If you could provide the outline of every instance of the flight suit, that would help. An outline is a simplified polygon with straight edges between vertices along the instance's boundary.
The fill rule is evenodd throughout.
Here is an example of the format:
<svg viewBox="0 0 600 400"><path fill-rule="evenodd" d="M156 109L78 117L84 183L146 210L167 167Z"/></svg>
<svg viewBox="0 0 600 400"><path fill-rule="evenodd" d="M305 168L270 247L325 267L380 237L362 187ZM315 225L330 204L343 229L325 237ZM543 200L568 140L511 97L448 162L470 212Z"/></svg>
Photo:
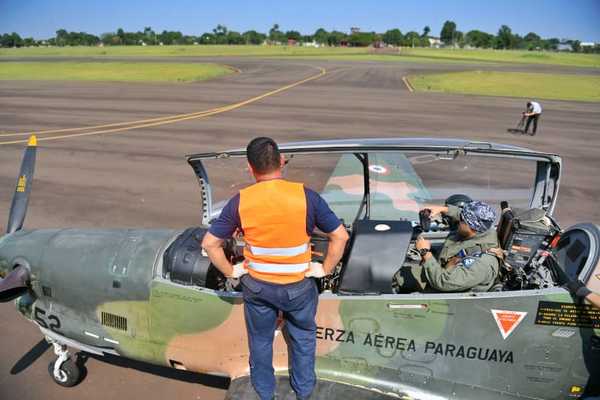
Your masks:
<svg viewBox="0 0 600 400"><path fill-rule="evenodd" d="M455 292L470 290L477 291L487 291L494 285L499 271L499 262L495 255L486 252L491 248L499 247L496 230L490 229L464 241L456 232L451 232L446 239L437 261L433 256L422 264L402 267L394 276L394 286L398 292L403 293L420 290ZM451 219L458 221L460 214L460 208L449 204L447 216ZM444 268L448 262L456 255L459 259L454 268Z"/></svg>

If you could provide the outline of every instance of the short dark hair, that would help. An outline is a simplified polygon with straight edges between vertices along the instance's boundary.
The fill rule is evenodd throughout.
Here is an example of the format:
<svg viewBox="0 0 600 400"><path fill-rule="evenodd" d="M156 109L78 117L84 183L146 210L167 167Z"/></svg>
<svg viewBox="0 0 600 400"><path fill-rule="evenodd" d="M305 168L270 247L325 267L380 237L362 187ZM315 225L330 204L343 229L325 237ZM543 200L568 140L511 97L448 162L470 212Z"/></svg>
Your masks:
<svg viewBox="0 0 600 400"><path fill-rule="evenodd" d="M277 145L275 141L268 137L257 137L250 141L246 148L248 161L256 173L263 174L269 173L274 171L280 167L280 153Z"/></svg>

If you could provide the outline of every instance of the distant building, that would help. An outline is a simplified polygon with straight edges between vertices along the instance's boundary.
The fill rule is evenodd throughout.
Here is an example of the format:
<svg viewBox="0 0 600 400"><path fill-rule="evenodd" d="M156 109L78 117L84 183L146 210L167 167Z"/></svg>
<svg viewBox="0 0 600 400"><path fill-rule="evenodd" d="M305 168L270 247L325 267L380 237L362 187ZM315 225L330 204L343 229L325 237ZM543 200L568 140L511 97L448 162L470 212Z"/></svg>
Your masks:
<svg viewBox="0 0 600 400"><path fill-rule="evenodd" d="M314 40L310 42L304 42L302 46L311 47L319 48L321 45Z"/></svg>
<svg viewBox="0 0 600 400"><path fill-rule="evenodd" d="M360 28L358 27L352 27L350 28L351 34L357 33L360 33Z"/></svg>
<svg viewBox="0 0 600 400"><path fill-rule="evenodd" d="M431 35L428 39L430 46L430 47L439 48L443 45L443 42L437 37L431 37Z"/></svg>
<svg viewBox="0 0 600 400"><path fill-rule="evenodd" d="M557 48L558 51L563 51L572 52L573 50L572 45L567 43L563 43L558 45Z"/></svg>
<svg viewBox="0 0 600 400"><path fill-rule="evenodd" d="M595 43L593 42L581 42L580 45L582 47L594 47L595 45Z"/></svg>

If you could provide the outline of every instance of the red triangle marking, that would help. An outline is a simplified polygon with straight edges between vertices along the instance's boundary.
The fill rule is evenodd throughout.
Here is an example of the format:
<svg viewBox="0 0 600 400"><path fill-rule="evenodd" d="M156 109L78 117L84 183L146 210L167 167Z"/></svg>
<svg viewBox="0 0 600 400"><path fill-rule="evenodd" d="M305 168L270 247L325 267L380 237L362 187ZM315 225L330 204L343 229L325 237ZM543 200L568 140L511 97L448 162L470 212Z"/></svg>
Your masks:
<svg viewBox="0 0 600 400"><path fill-rule="evenodd" d="M524 318L528 312L513 311L505 310L497 310L491 309L492 313L500 331L502 335L503 339L506 339Z"/></svg>

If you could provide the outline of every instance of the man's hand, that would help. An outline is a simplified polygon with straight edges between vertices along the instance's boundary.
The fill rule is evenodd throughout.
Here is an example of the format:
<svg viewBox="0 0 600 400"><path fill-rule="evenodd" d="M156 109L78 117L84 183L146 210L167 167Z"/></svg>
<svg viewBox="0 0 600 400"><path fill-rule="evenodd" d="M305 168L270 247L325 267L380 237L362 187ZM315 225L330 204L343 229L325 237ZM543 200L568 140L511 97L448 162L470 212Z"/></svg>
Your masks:
<svg viewBox="0 0 600 400"><path fill-rule="evenodd" d="M233 269L232 274L227 278L235 278L235 279L239 278L245 274L249 273L248 272L244 265L243 261L234 265L233 264Z"/></svg>
<svg viewBox="0 0 600 400"><path fill-rule="evenodd" d="M311 262L309 266L309 270L305 273L305 277L308 278L314 277L315 278L321 278L325 276L326 276L326 274L322 264L318 262Z"/></svg>
<svg viewBox="0 0 600 400"><path fill-rule="evenodd" d="M505 255L504 256L504 251L500 248L491 248L486 251L489 253L490 253L495 256L501 260L503 260Z"/></svg>
<svg viewBox="0 0 600 400"><path fill-rule="evenodd" d="M453 269L461 262L462 258L463 257L458 256L454 256L452 257L446 261L446 263L443 267L447 270L451 270Z"/></svg>
<svg viewBox="0 0 600 400"><path fill-rule="evenodd" d="M231 277L233 272L233 267L225 255L224 251L222 247L224 240L217 237L213 235L209 232L207 232L204 237L201 246L206 252L212 263L225 277Z"/></svg>
<svg viewBox="0 0 600 400"><path fill-rule="evenodd" d="M418 251L422 254L421 250L429 250L428 252L427 252L423 255L421 255L421 263L423 263L429 260L433 256L430 250L430 248L431 250L431 243L427 240L425 239L421 236L419 236L416 241L415 246Z"/></svg>
<svg viewBox="0 0 600 400"><path fill-rule="evenodd" d="M415 246L419 251L422 249L430 249L431 247L431 243L427 240L421 236L419 236L416 241Z"/></svg>
<svg viewBox="0 0 600 400"><path fill-rule="evenodd" d="M433 218L439 216L448 212L448 207L446 206L433 205L429 205L421 210L428 209L431 211L431 218Z"/></svg>

